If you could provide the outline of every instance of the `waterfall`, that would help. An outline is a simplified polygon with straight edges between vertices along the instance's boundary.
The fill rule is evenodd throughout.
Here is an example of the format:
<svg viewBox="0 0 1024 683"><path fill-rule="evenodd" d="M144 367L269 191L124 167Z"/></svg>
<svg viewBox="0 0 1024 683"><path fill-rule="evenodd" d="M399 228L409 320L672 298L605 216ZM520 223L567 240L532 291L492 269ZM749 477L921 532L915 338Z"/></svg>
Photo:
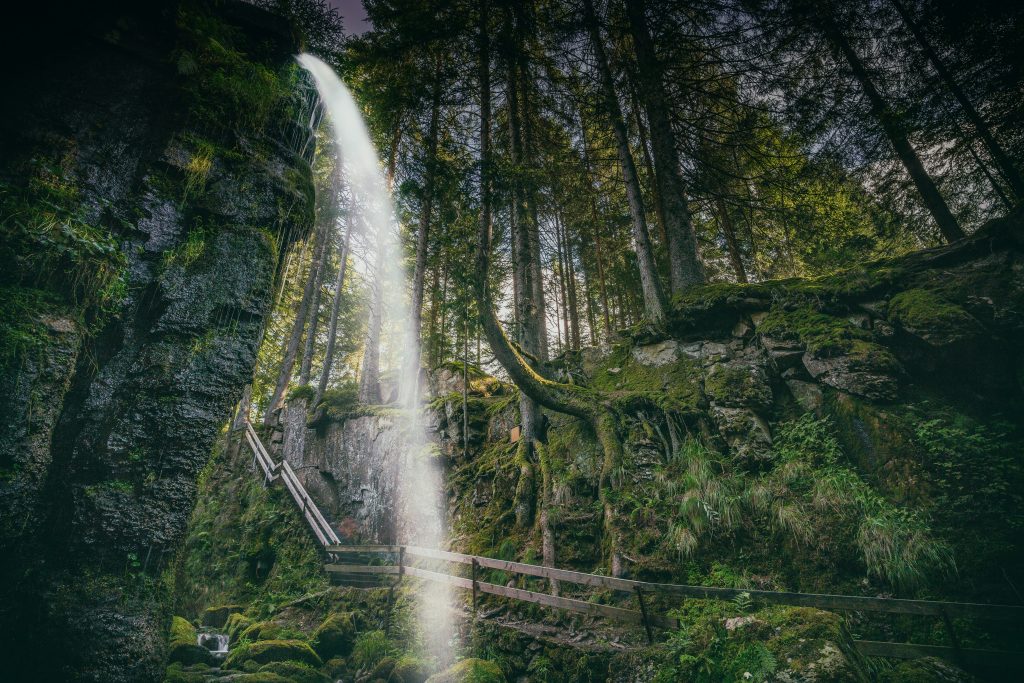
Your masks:
<svg viewBox="0 0 1024 683"><path fill-rule="evenodd" d="M214 633L199 633L197 636L197 644L211 651L217 661L223 661L228 654L229 636L224 634Z"/></svg>
<svg viewBox="0 0 1024 683"><path fill-rule="evenodd" d="M404 270L397 222L390 193L386 186L379 159L358 106L346 86L329 66L315 56L303 54L296 59L312 75L329 119L343 174L350 191L352 213L358 213L360 227L366 231L366 242L381 251L365 259L366 263L378 264L377 271L370 274L382 292L383 314L389 333L382 336L397 366L391 369L396 375L399 407L395 412L405 447L397 454L399 500L397 514L398 544L440 548L444 540L444 506L442 474L436 450L427 437L420 388L419 352L410 308L408 279ZM425 650L442 664L451 660L450 645L454 632L450 619L449 589L443 583L424 582L417 592L419 625Z"/></svg>

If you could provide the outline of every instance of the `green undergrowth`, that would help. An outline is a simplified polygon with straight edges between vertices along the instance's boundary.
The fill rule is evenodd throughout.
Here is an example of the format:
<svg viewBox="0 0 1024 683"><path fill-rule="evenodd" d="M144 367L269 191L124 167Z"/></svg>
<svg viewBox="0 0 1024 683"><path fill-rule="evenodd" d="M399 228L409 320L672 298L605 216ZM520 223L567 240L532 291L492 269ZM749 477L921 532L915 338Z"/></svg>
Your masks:
<svg viewBox="0 0 1024 683"><path fill-rule="evenodd" d="M305 522L283 488L276 486L265 487L258 474L250 469L251 454L244 448L234 456L222 437L200 479L198 502L191 519L188 537L179 560L176 576L179 615L196 615L206 606L233 603L249 604L249 613L257 617L271 614L277 606L324 589L328 584L318 548Z"/></svg>
<svg viewBox="0 0 1024 683"><path fill-rule="evenodd" d="M178 12L178 23L181 39L175 58L175 66L183 81L183 89L190 102L189 114L199 126L218 133L229 127L242 134L263 131L276 108L283 105L290 91L290 83L264 65L249 58L244 51L244 34L208 12L205 3L193 1L182 4Z"/></svg>

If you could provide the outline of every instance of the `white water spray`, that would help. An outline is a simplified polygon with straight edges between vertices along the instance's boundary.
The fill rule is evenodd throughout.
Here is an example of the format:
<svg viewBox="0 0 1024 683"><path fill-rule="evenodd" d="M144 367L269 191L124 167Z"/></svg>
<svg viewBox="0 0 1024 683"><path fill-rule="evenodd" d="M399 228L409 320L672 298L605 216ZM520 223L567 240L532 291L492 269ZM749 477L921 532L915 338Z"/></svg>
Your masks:
<svg viewBox="0 0 1024 683"><path fill-rule="evenodd" d="M427 438L419 387L419 354L408 297L406 274L403 269L397 222L390 194L384 180L380 162L357 104L345 85L328 65L313 55L301 54L297 60L312 76L331 122L334 141L353 202L368 233L369 242L381 250L380 258L370 258L367 262L383 264L381 270L372 274L382 291L384 317L393 331L389 346L397 351L399 367L395 368L401 407L397 414L405 447L398 464L399 509L397 513L398 543L439 549L444 540L443 487L438 459L432 456L434 449ZM443 584L425 581L419 591L419 624L426 650L443 665L451 659L450 646L454 631L450 619L448 588Z"/></svg>

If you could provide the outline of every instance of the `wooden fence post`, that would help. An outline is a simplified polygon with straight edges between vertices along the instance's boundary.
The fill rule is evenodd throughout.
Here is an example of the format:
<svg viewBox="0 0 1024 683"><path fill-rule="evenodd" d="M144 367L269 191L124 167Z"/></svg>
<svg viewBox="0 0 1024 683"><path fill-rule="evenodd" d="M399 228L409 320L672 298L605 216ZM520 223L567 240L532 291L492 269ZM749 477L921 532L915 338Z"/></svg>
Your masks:
<svg viewBox="0 0 1024 683"><path fill-rule="evenodd" d="M653 636L644 599L642 589L636 585L635 590L638 601L643 622L647 638L649 644L653 644Z"/></svg>
<svg viewBox="0 0 1024 683"><path fill-rule="evenodd" d="M477 608L478 584L478 569L479 565L475 556L472 560L472 588L473 610L475 615Z"/></svg>

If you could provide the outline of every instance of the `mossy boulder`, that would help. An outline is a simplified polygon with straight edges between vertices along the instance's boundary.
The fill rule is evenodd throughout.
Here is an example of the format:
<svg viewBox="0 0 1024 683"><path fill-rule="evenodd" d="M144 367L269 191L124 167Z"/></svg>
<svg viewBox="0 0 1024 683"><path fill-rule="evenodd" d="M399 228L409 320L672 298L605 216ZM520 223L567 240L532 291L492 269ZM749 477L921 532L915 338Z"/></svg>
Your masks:
<svg viewBox="0 0 1024 683"><path fill-rule="evenodd" d="M205 683L208 679L205 674L209 669L204 665L194 665L186 666L179 662L175 662L167 667L163 683Z"/></svg>
<svg viewBox="0 0 1024 683"><path fill-rule="evenodd" d="M233 613L228 618L224 627L224 631L229 637L231 643L237 642L240 638L243 632L254 623L252 619L241 613Z"/></svg>
<svg viewBox="0 0 1024 683"><path fill-rule="evenodd" d="M427 663L420 659L412 656L407 655L400 658L395 665L392 673L392 677L399 680L403 683L423 683L429 678L429 668Z"/></svg>
<svg viewBox="0 0 1024 683"><path fill-rule="evenodd" d="M202 625L206 627L218 629L224 628L230 615L237 613L241 613L245 610L242 605L230 604L229 605L213 606L204 610L201 620Z"/></svg>
<svg viewBox="0 0 1024 683"><path fill-rule="evenodd" d="M959 305L950 302L931 291L923 289L910 289L895 295L890 301L887 308L889 321L933 346L943 347L975 336L982 331L979 322Z"/></svg>
<svg viewBox="0 0 1024 683"><path fill-rule="evenodd" d="M182 617L174 616L172 620L169 639L169 646L168 663L179 663L185 666L197 664L209 665L214 663L213 657L209 650L198 645L196 628Z"/></svg>
<svg viewBox="0 0 1024 683"><path fill-rule="evenodd" d="M388 656L380 660L370 671L367 677L368 680L375 681L379 679L388 681L392 679L393 672L398 661L393 657Z"/></svg>
<svg viewBox="0 0 1024 683"><path fill-rule="evenodd" d="M331 615L320 625L314 633L311 642L312 647L321 658L326 660L339 656L347 656L352 650L356 637L356 626L351 612L340 612Z"/></svg>
<svg viewBox="0 0 1024 683"><path fill-rule="evenodd" d="M280 676L286 679L292 683L331 683L331 679L319 671L305 664L290 661L288 662L272 662L261 666L258 673L272 673Z"/></svg>
<svg viewBox="0 0 1024 683"><path fill-rule="evenodd" d="M747 407L764 410L771 406L773 397L767 374L764 368L754 363L737 360L717 363L711 366L705 380L705 391L709 399L717 405L736 408Z"/></svg>
<svg viewBox="0 0 1024 683"><path fill-rule="evenodd" d="M470 658L461 661L444 671L434 675L427 679L427 683L505 683L506 678L496 663L482 659Z"/></svg>
<svg viewBox="0 0 1024 683"><path fill-rule="evenodd" d="M837 614L810 608L771 607L749 614L738 614L727 605L698 605L683 611L681 641L686 654L668 665L673 674L668 679L660 676L656 680L695 680L702 668L710 667L708 680L794 680L839 683L861 683L868 680L863 661L854 648L851 638ZM713 660L706 659L707 652L717 652Z"/></svg>
<svg viewBox="0 0 1024 683"><path fill-rule="evenodd" d="M277 640L281 638L283 629L281 625L270 621L264 621L251 624L242 631L239 636L239 641L246 641L250 642L270 640Z"/></svg>
<svg viewBox="0 0 1024 683"><path fill-rule="evenodd" d="M881 683L969 683L975 680L972 676L945 661L932 657L925 657L917 659L900 662L892 669L880 672L877 681Z"/></svg>
<svg viewBox="0 0 1024 683"><path fill-rule="evenodd" d="M250 643L246 643L231 651L224 663L224 668L239 668L247 663L252 662L260 665L272 662L299 662L318 668L322 665L322 660L306 642L297 640L264 640Z"/></svg>

